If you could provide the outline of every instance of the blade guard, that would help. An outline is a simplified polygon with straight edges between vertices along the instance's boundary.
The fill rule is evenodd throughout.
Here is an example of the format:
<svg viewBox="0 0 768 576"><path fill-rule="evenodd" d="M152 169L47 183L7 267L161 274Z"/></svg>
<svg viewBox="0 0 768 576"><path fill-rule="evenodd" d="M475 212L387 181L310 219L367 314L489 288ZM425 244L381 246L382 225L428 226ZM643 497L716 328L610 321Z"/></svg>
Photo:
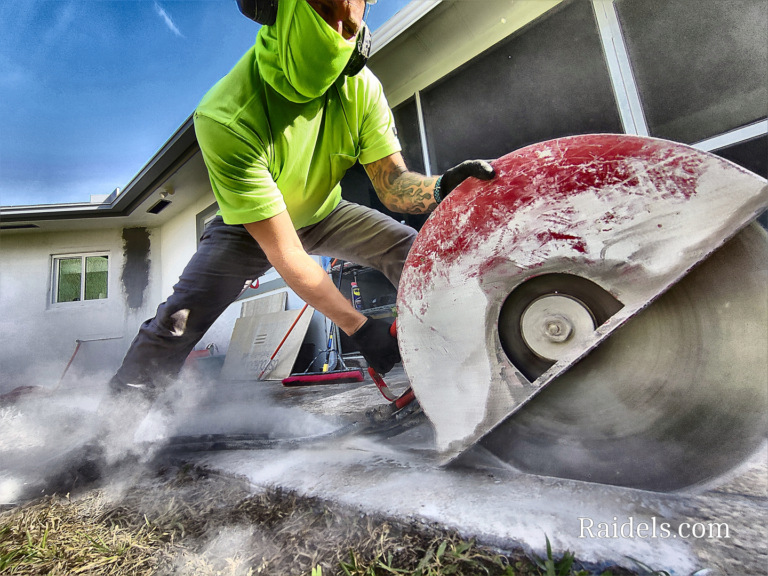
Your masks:
<svg viewBox="0 0 768 576"><path fill-rule="evenodd" d="M650 303L758 215L768 204L766 180L721 158L687 146L653 138L622 135L586 135L559 139L523 148L493 162L498 177L485 183L471 178L452 192L431 216L416 239L405 265L398 293L399 342L404 365L417 398L435 428L437 448L447 462L467 449L613 332ZM525 280L546 273L568 273L591 280L619 300L624 307L595 330L582 346L563 357L533 382L528 381L502 350L498 330L499 309L510 292Z"/></svg>

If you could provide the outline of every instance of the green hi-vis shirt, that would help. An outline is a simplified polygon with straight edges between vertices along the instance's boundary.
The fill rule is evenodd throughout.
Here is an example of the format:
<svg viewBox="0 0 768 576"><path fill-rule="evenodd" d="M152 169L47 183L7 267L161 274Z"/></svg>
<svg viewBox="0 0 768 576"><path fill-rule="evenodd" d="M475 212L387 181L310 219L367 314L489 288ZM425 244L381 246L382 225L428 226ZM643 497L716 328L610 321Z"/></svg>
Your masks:
<svg viewBox="0 0 768 576"><path fill-rule="evenodd" d="M379 81L367 68L353 77L341 76L324 95L305 103L295 103L287 100L266 83L259 73L254 49L250 49L230 72L205 95L195 112L194 121L196 134L209 174L211 185L225 224L242 224L264 220L287 210L296 229L319 222L337 206L341 198L339 182L347 170L358 160L363 164L374 162L401 150L395 131L393 118Z"/></svg>

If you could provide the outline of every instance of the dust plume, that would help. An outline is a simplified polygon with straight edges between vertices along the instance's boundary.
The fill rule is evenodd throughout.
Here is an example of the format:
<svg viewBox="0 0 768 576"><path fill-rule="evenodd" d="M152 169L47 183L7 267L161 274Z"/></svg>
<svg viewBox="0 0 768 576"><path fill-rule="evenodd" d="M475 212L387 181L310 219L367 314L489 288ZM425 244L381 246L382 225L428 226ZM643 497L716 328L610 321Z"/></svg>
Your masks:
<svg viewBox="0 0 768 576"><path fill-rule="evenodd" d="M266 439L310 436L334 430L338 424L299 409L276 405L263 386L253 382L221 382L205 379L191 372L183 372L178 381L166 390L150 405L138 397L110 397L107 392L108 373L80 377L57 388L55 379L9 399L0 408L0 504L11 504L51 493L62 494L92 485L109 486L114 490L123 490L149 465L158 465L153 460L171 437L179 435L222 434L253 434Z"/></svg>

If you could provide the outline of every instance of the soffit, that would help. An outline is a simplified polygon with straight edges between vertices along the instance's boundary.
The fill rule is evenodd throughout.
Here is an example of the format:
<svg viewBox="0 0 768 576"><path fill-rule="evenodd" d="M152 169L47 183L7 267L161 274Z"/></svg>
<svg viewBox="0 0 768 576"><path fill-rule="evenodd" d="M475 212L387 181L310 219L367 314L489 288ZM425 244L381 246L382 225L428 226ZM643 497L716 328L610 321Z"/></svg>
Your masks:
<svg viewBox="0 0 768 576"><path fill-rule="evenodd" d="M445 0L371 57L368 64L382 83L390 105L395 106L452 71L561 3L564 0Z"/></svg>

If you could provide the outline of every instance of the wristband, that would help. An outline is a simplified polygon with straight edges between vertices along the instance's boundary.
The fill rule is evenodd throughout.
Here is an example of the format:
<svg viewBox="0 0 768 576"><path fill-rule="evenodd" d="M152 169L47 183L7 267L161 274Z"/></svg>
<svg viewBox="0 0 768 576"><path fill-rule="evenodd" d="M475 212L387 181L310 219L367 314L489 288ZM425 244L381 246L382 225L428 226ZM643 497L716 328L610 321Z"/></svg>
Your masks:
<svg viewBox="0 0 768 576"><path fill-rule="evenodd" d="M437 205L442 201L442 199L440 195L440 190L442 178L444 176L440 175L437 179L435 183L433 195Z"/></svg>

